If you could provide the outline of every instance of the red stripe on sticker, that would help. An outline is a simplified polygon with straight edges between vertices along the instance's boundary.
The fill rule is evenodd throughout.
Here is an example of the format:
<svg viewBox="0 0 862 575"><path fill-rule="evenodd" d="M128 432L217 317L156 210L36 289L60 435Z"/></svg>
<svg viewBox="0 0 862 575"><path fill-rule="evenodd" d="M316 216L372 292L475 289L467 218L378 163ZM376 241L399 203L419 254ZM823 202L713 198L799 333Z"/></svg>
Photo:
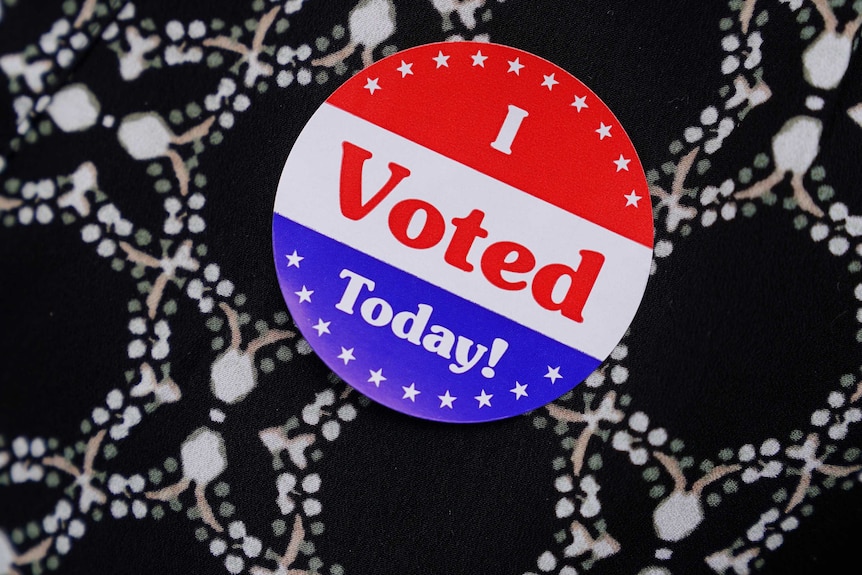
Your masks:
<svg viewBox="0 0 862 575"><path fill-rule="evenodd" d="M542 58L512 48L491 44L441 43L406 51L404 59L394 58L388 69L377 65L363 82L350 81L328 98L328 103L385 129L649 248L653 245L652 219L643 215L643 210L651 211L648 188L635 149L619 122L603 102L579 80Z"/></svg>

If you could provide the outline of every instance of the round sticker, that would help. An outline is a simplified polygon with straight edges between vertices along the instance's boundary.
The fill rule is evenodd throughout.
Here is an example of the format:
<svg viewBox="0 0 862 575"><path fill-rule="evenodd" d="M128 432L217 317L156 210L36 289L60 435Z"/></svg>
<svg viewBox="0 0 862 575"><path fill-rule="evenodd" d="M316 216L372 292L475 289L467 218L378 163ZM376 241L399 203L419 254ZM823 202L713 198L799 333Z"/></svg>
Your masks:
<svg viewBox="0 0 862 575"><path fill-rule="evenodd" d="M374 64L347 80L314 114L294 144L280 178L273 216L274 257L281 290L297 326L317 354L346 382L375 401L402 412L427 419L454 422L481 422L513 416L546 405L585 379L611 353L625 333L641 301L650 270L653 241L652 211L647 183L633 145L611 111L592 91L565 70L537 56L506 46L472 42L429 44L399 52Z"/></svg>

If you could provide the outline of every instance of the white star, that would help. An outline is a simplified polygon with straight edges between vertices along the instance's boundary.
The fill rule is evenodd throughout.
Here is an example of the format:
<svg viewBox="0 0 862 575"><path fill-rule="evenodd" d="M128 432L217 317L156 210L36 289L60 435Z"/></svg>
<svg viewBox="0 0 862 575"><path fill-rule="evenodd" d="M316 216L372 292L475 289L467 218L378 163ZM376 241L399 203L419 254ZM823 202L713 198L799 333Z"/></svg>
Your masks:
<svg viewBox="0 0 862 575"><path fill-rule="evenodd" d="M564 377L559 373L560 367L552 368L548 365L548 373L543 377L550 379L553 385L557 380Z"/></svg>
<svg viewBox="0 0 862 575"><path fill-rule="evenodd" d="M381 88L378 83L379 78L371 79L367 77L367 82L364 88L369 90L370 94L373 95L376 90L380 90Z"/></svg>
<svg viewBox="0 0 862 575"><path fill-rule="evenodd" d="M356 359L353 354L354 348L347 349L341 346L342 353L337 356L338 359L342 359L346 365L352 360Z"/></svg>
<svg viewBox="0 0 862 575"><path fill-rule="evenodd" d="M294 292L299 298L299 303L306 302L311 302L311 295L315 292L312 290L308 290L305 285L303 285L301 291Z"/></svg>
<svg viewBox="0 0 862 575"><path fill-rule="evenodd" d="M413 63L407 63L402 59L400 67L395 69L400 72L403 79L407 75L413 75L412 68Z"/></svg>
<svg viewBox="0 0 862 575"><path fill-rule="evenodd" d="M294 266L298 268L300 267L300 262L305 258L299 255L295 249L292 254L286 255L288 262L288 267Z"/></svg>
<svg viewBox="0 0 862 575"><path fill-rule="evenodd" d="M487 394L483 388L480 395L474 397L478 402L478 406L480 409L484 406L492 407L491 406L490 400L493 396L493 394Z"/></svg>
<svg viewBox="0 0 862 575"><path fill-rule="evenodd" d="M555 84L559 84L559 82L555 80L555 72L550 75L543 75L544 80L540 86L547 86L550 92Z"/></svg>
<svg viewBox="0 0 862 575"><path fill-rule="evenodd" d="M522 70L525 66L519 62L519 58L515 57L517 58L513 61L507 61L509 65L508 73L514 72L517 75L519 75L521 68Z"/></svg>
<svg viewBox="0 0 862 575"><path fill-rule="evenodd" d="M451 409L453 408L453 402L458 398L450 395L449 390L447 390L444 395L438 397L441 401L440 408L447 407Z"/></svg>
<svg viewBox="0 0 862 575"><path fill-rule="evenodd" d="M599 134L600 140L602 140L606 137L611 137L610 131L613 126L607 126L602 122L600 122L600 126L595 132Z"/></svg>
<svg viewBox="0 0 862 575"><path fill-rule="evenodd" d="M481 50L478 50L476 54L472 55L471 57L473 61L473 66L479 66L484 68L484 63L486 59L487 61L487 56L482 55Z"/></svg>
<svg viewBox="0 0 862 575"><path fill-rule="evenodd" d="M320 317L318 323L312 328L318 331L318 336L322 336L324 333L329 334L331 333L329 328L331 321L324 322Z"/></svg>
<svg viewBox="0 0 862 575"><path fill-rule="evenodd" d="M516 381L514 388L509 391L515 394L516 401L522 397L528 396L526 389L527 389L527 384L521 384Z"/></svg>
<svg viewBox="0 0 862 575"><path fill-rule="evenodd" d="M587 96L580 96L582 97L575 96L574 101L570 106L576 107L579 113L583 108L589 108L585 101Z"/></svg>
<svg viewBox="0 0 862 575"><path fill-rule="evenodd" d="M375 386L379 388L379 386L382 381L386 381L387 378L382 375L382 368L375 371L369 369L370 376L367 381L375 384Z"/></svg>
<svg viewBox="0 0 862 575"><path fill-rule="evenodd" d="M629 171L628 165L631 160L629 159L625 159L621 153L618 159L613 161L614 164L616 164L617 169L616 171L618 172L622 170Z"/></svg>
<svg viewBox="0 0 862 575"><path fill-rule="evenodd" d="M638 207L638 201L642 198L636 194L635 190L632 190L630 194L624 196L626 199L626 207L631 206Z"/></svg>
<svg viewBox="0 0 862 575"><path fill-rule="evenodd" d="M448 67L448 60L450 56L442 54L442 51L438 51L438 55L436 57L432 58L437 64L436 68L444 67Z"/></svg>
<svg viewBox="0 0 862 575"><path fill-rule="evenodd" d="M402 386L404 393L402 399L409 399L415 403L415 397L421 393L420 391L415 388L415 383L411 383L409 387Z"/></svg>

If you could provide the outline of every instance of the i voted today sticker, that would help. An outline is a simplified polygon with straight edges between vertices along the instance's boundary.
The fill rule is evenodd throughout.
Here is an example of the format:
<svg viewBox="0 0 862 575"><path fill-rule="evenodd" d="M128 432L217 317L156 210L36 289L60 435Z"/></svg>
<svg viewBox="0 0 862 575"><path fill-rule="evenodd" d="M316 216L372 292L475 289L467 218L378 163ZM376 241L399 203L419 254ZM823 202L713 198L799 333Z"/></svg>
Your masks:
<svg viewBox="0 0 862 575"><path fill-rule="evenodd" d="M565 70L537 56L506 46L473 42L429 44L402 51L373 64L346 81L314 114L291 149L280 179L273 216L274 257L281 290L297 326L317 354L346 382L375 401L402 412L427 419L454 422L481 422L513 416L546 405L585 379L610 354L625 333L641 301L650 271L653 241L652 211L647 183L633 145L611 111L592 91Z"/></svg>

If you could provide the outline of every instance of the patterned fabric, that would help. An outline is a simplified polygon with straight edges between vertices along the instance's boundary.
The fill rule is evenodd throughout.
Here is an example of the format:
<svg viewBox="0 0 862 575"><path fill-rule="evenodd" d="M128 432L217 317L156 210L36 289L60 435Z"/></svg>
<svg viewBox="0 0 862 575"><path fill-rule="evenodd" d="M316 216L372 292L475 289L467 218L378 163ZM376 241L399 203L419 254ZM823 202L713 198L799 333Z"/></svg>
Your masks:
<svg viewBox="0 0 862 575"><path fill-rule="evenodd" d="M366 573L558 573L719 574L823 572L852 560L862 518L862 375L860 365L862 334L862 62L859 52L862 0L732 0L701 5L533 0L260 0L189 2L0 0L0 297L0 574L99 573L361 574ZM447 425L411 418L372 403L333 376L294 327L277 287L271 244L272 205L284 160L306 120L343 80L384 56L426 42L467 39L512 45L551 60L587 83L613 110L635 143L649 181L656 229L653 273L631 330L597 371L559 401L521 417L481 425Z"/></svg>

